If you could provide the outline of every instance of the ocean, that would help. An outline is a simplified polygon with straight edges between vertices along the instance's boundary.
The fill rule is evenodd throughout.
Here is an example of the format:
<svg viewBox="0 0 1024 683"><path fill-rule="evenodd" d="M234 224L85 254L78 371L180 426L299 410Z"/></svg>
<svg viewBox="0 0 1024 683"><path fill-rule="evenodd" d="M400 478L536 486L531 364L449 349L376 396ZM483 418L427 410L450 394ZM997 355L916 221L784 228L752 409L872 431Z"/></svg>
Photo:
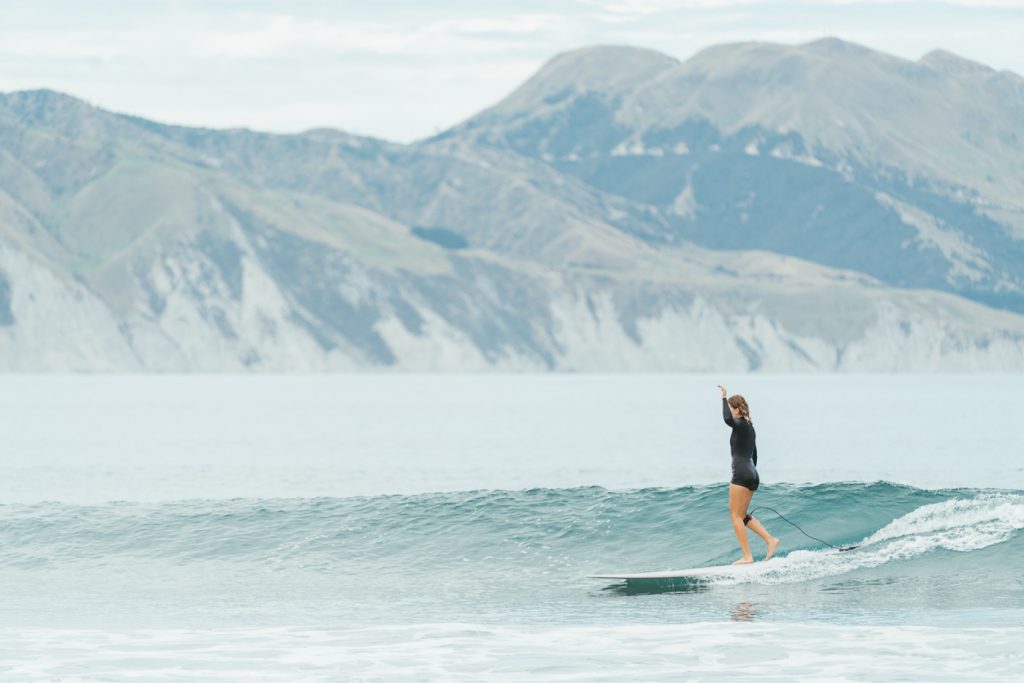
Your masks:
<svg viewBox="0 0 1024 683"><path fill-rule="evenodd" d="M1024 668L1024 443L1019 376L389 375L154 376L8 375L0 401L4 445L0 464L0 681L303 681L440 680L471 681L770 680L1014 680ZM698 581L623 582L586 578L594 572L647 571L728 563L740 556L727 514L730 430L722 423L718 382L748 398L757 432L761 487L751 505L770 506L811 534L834 545L857 544L854 551L839 553L764 510L757 516L781 540L780 559L737 576ZM764 546L752 535L755 557Z"/></svg>

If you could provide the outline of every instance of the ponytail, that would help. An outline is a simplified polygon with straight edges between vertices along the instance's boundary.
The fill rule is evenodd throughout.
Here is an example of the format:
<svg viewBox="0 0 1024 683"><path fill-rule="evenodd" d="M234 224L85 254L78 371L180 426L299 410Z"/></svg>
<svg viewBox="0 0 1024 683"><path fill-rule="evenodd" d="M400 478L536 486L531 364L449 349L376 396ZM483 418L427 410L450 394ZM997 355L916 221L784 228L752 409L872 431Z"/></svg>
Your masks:
<svg viewBox="0 0 1024 683"><path fill-rule="evenodd" d="M742 395L736 394L728 398L729 405L735 409L741 418L743 418L750 424L752 424L749 407L745 399Z"/></svg>

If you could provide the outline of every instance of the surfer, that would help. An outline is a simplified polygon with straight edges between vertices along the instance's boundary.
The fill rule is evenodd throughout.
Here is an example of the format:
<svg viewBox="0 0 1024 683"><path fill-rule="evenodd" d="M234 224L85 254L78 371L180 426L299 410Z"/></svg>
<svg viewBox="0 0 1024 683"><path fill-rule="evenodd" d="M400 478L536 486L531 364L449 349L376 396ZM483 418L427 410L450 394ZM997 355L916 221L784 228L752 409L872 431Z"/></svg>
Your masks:
<svg viewBox="0 0 1024 683"><path fill-rule="evenodd" d="M759 477L756 468L757 461L756 434L750 419L749 406L742 395L733 395L727 399L727 391L722 385L718 385L722 395L724 422L733 429L730 440L732 460L732 477L729 488L729 509L732 522L743 556L732 564L747 564L755 561L750 551L746 527L750 528L766 542L767 548L765 560L770 560L780 541L771 535L757 519L747 513L752 496L759 486Z"/></svg>

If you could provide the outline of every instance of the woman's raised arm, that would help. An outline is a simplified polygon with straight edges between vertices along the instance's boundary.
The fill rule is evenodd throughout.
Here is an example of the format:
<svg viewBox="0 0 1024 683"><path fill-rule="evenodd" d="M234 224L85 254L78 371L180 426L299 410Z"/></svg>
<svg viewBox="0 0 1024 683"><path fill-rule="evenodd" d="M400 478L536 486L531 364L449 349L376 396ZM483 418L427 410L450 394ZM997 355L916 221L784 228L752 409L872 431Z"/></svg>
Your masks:
<svg viewBox="0 0 1024 683"><path fill-rule="evenodd" d="M727 401L727 391L723 385L717 385L721 392L723 403L723 417L726 424L731 427L735 427L735 422L732 416L732 414Z"/></svg>
<svg viewBox="0 0 1024 683"><path fill-rule="evenodd" d="M723 418L726 424L731 427L735 427L735 421L732 415L727 399L723 397L722 401L723 403Z"/></svg>

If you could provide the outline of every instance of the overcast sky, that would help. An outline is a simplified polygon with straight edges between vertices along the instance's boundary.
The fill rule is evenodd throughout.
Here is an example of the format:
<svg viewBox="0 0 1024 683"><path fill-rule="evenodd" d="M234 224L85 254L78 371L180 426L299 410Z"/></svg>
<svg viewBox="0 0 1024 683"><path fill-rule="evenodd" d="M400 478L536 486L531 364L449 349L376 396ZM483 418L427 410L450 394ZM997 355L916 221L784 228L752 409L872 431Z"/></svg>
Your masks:
<svg viewBox="0 0 1024 683"><path fill-rule="evenodd" d="M325 127L406 142L451 126L505 96L557 52L595 44L625 44L653 48L682 59L712 44L754 40L793 44L833 35L913 60L937 46L991 66L1024 74L1024 0L889 1L813 0L802 2L703 0L221 0L0 0L0 91L46 87L76 95L102 107L167 122L215 127L244 127L285 132Z"/></svg>

